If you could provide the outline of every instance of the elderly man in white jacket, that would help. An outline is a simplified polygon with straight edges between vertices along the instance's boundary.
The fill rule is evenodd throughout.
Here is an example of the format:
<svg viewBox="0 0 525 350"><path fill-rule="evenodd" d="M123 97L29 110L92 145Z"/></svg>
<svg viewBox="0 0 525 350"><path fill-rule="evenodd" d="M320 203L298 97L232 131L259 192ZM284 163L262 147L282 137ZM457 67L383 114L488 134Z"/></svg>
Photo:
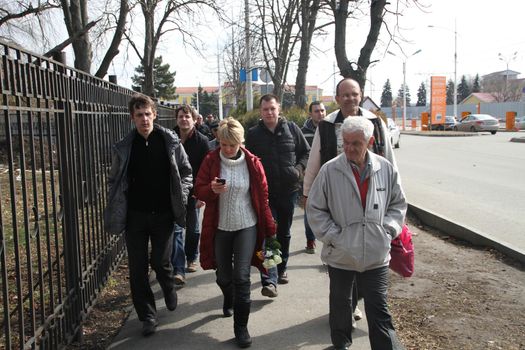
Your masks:
<svg viewBox="0 0 525 350"><path fill-rule="evenodd" d="M343 146L345 152L323 165L311 188L306 209L309 223L315 235L323 244L321 258L328 266L330 281L330 323L332 343L336 349L348 349L352 342L352 313L351 300L354 281L359 285L364 301L369 330L369 338L372 349L398 349L403 347L398 343L387 305L388 269L390 257L390 242L401 232L407 208L407 204L397 171L389 161L368 150L374 141L372 123L364 117L346 118L342 126Z"/></svg>

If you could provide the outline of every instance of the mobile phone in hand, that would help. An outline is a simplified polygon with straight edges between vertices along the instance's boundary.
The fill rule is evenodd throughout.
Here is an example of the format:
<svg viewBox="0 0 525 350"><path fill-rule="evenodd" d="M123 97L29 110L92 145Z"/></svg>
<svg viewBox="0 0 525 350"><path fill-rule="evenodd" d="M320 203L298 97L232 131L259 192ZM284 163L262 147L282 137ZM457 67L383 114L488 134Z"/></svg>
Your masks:
<svg viewBox="0 0 525 350"><path fill-rule="evenodd" d="M218 183L224 185L226 183L226 179L221 178L217 178L216 181Z"/></svg>

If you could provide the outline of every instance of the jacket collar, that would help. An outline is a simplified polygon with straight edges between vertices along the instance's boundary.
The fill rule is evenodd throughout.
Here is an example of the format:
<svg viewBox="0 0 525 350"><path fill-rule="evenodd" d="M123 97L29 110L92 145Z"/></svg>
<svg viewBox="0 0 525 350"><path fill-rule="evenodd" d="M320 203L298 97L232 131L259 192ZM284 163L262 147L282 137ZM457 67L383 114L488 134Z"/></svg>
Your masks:
<svg viewBox="0 0 525 350"><path fill-rule="evenodd" d="M173 145L177 143L179 139L177 135L174 131L168 129L158 124L154 123L154 131L159 131L165 140L166 146L168 150L173 149ZM137 131L135 128L129 132L122 140L115 144L115 147L120 151L131 150L131 145L135 136L137 135Z"/></svg>
<svg viewBox="0 0 525 350"><path fill-rule="evenodd" d="M351 166L348 161L344 152L343 152L334 159L335 168L344 173L349 173L353 179L353 176ZM369 150L367 150L368 157L370 164L370 177L375 173L381 169L381 164L378 159L378 156Z"/></svg>
<svg viewBox="0 0 525 350"><path fill-rule="evenodd" d="M282 125L286 122L286 118L282 116L279 116L278 119L277 124L275 128L275 130L282 128ZM259 119L259 126L260 126L266 130L271 130L263 123L265 122L261 119Z"/></svg>
<svg viewBox="0 0 525 350"><path fill-rule="evenodd" d="M307 129L313 132L315 131L317 127L314 124L312 119L310 118L309 118L304 122L303 127L303 128Z"/></svg>
<svg viewBox="0 0 525 350"><path fill-rule="evenodd" d="M335 121L340 111L340 109L338 109L331 113L322 120L333 124ZM361 107L359 107L359 111L360 110L362 116L367 118L369 119L373 119L377 118L377 116L371 112Z"/></svg>

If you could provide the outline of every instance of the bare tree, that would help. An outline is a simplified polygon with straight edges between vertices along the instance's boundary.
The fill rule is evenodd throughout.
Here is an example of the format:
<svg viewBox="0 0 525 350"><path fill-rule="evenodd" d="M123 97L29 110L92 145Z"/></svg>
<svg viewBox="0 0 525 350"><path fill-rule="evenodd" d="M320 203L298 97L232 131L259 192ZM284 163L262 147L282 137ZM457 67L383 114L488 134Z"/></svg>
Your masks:
<svg viewBox="0 0 525 350"><path fill-rule="evenodd" d="M103 52L103 58L96 74L100 78L104 77L113 58L117 55L129 12L129 5L127 0L97 2L92 0L88 4L88 0L47 0L43 1L27 0L18 0L5 3L0 2L0 32L6 39L17 38L11 41L33 42L40 50L46 50L51 47L44 55L50 56L59 51L64 50L67 46L72 45L75 57L74 67L90 74L93 57L93 45ZM56 14L61 10L68 37L57 45L53 42L61 33L62 26L56 24ZM113 37L108 44L102 42L108 37ZM92 16L87 16L89 10ZM100 4L104 7L99 9Z"/></svg>
<svg viewBox="0 0 525 350"><path fill-rule="evenodd" d="M333 24L333 22L325 23L316 27L316 20L321 9L323 2L320 0L299 0L299 20L300 36L301 38L297 73L295 87L295 104L303 109L306 104L306 95L305 90L308 67L312 46L311 44L314 33L329 25Z"/></svg>
<svg viewBox="0 0 525 350"><path fill-rule="evenodd" d="M29 0L19 0L15 1L9 1L5 3L2 1L0 4L0 26L6 25L9 22L19 21L21 19L27 16L33 15L40 14L48 10L53 9L59 8L59 5L56 1L52 0L42 2L38 1L34 6L33 1Z"/></svg>
<svg viewBox="0 0 525 350"><path fill-rule="evenodd" d="M283 94L286 78L296 43L300 38L298 34L298 18L299 0L255 0L256 7L261 21L256 29L256 34L262 43L262 50L264 63L271 77L274 87L273 93L281 98Z"/></svg>
<svg viewBox="0 0 525 350"><path fill-rule="evenodd" d="M517 102L521 101L525 87L525 79L511 79L507 80L504 76L495 77L485 78L483 81L483 91L492 95L496 102Z"/></svg>
<svg viewBox="0 0 525 350"><path fill-rule="evenodd" d="M61 8L58 0L37 1L33 0L19 0L15 1L9 0L0 0L0 36L3 40L27 47L29 42L38 43L39 47L50 47L50 35L44 30L51 21L53 10Z"/></svg>
<svg viewBox="0 0 525 350"><path fill-rule="evenodd" d="M334 46L337 63L343 77L350 77L356 80L364 90L366 78L366 71L370 63L371 56L377 42L385 13L386 0L374 0L370 1L370 26L366 41L360 51L360 55L357 62L351 61L347 58L346 49L346 26L347 20L352 11L356 10L359 5L358 0L354 5L351 11L349 11L349 0L330 0L330 6L334 14L335 22L335 42Z"/></svg>
<svg viewBox="0 0 525 350"><path fill-rule="evenodd" d="M74 61L74 67L85 72L90 73L93 59L93 38L89 34L88 28L92 22L90 22L88 12L88 0L60 0L62 11L64 15L64 21L69 37L74 38L71 42L75 58ZM120 0L118 4L118 17L113 16L113 11L107 8L103 11L95 21L101 23L101 28L99 28L96 38L101 38L108 32L114 29L113 34L113 38L105 54L100 67L97 71L96 75L101 78L105 76L110 63L118 53L118 49L123 35L129 10L128 2L124 0ZM107 7L112 2L106 2ZM107 20L102 21L103 17ZM89 3L90 7L93 4Z"/></svg>
<svg viewBox="0 0 525 350"><path fill-rule="evenodd" d="M107 11L109 18L105 27L106 28L111 29L114 25L114 31L112 39L100 64L95 75L100 78L104 78L106 75L110 65L113 60L119 53L119 48L126 29L126 23L130 10L129 4L128 0L120 0L120 4L118 13L118 17L113 15L113 12Z"/></svg>
<svg viewBox="0 0 525 350"><path fill-rule="evenodd" d="M223 51L223 60L225 81L228 86L226 93L230 92L237 103L245 99L245 83L240 81L240 71L247 66L246 59L246 51L245 28L238 23L243 23L244 15L242 12L237 18L231 18L226 21L230 23L230 35ZM252 67L260 67L264 65L261 52L262 52L261 44L261 40L250 40L250 58Z"/></svg>
<svg viewBox="0 0 525 350"><path fill-rule="evenodd" d="M195 28L199 23L199 19L204 17L204 9L210 9L222 19L222 15L221 4L212 0L139 0L139 4L141 8L144 18L144 42L142 52L139 47L129 34L125 34L131 45L138 56L144 69L145 78L144 93L151 96L154 94L153 67L154 60L159 43L161 39L166 33L177 32L182 35L183 45L190 45L199 52L199 48L197 44L198 38L195 34Z"/></svg>
<svg viewBox="0 0 525 350"><path fill-rule="evenodd" d="M240 69L244 66L245 58L244 46L243 44L242 35L236 27L232 25L231 30L231 35L224 49L223 57L225 81L229 88L227 91L230 91L231 97L234 101L232 105L236 106L239 101L243 98L244 93L243 85L240 80Z"/></svg>
<svg viewBox="0 0 525 350"><path fill-rule="evenodd" d="M400 46L398 40L404 40L396 35L396 28L398 28L398 20L403 10L413 5L422 10L427 6L421 4L419 0L398 0L391 3L384 0L372 0L368 1L356 0L328 0L329 5L333 13L335 20L335 41L334 45L336 58L340 73L344 77L350 77L358 81L364 91L366 80L366 72L371 63L377 62L371 61L371 57L377 44L380 32L383 25L390 36L389 40ZM357 61L349 60L346 54L346 27L347 19L354 17L361 16L361 13L365 13L365 7L368 7L370 21L370 25L366 40L360 50L360 54ZM386 16L392 17L396 19L392 29L385 21ZM391 5L393 10L387 9L385 5ZM349 2L352 2L352 8L349 8Z"/></svg>
<svg viewBox="0 0 525 350"><path fill-rule="evenodd" d="M64 20L69 37L76 37L76 33L84 31L84 29L89 23L87 4L87 0L60 0L62 9L64 16ZM85 33L72 42L72 45L75 57L74 63L74 67L85 72L90 72L93 54L91 41L90 41L88 33Z"/></svg>

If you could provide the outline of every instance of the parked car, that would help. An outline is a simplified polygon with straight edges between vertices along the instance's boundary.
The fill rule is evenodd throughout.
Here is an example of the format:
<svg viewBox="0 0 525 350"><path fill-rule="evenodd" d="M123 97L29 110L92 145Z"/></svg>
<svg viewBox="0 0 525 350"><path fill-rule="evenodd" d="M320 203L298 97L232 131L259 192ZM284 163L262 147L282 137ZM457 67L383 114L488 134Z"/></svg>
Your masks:
<svg viewBox="0 0 525 350"><path fill-rule="evenodd" d="M401 147L400 146L400 132L399 128L396 124L393 119L389 118L387 118L387 125L390 135L392 147L397 148Z"/></svg>
<svg viewBox="0 0 525 350"><path fill-rule="evenodd" d="M519 130L525 130L525 116L521 116L523 117L516 118L515 121L515 127Z"/></svg>
<svg viewBox="0 0 525 350"><path fill-rule="evenodd" d="M435 124L431 125L431 130L454 130L454 127L458 122L454 116L446 116L445 118L445 122L442 124Z"/></svg>
<svg viewBox="0 0 525 350"><path fill-rule="evenodd" d="M465 131L476 132L485 131L490 132L494 135L498 131L499 127L499 121L495 118L487 114L470 114L463 118L458 124L454 126L454 130L459 131Z"/></svg>

